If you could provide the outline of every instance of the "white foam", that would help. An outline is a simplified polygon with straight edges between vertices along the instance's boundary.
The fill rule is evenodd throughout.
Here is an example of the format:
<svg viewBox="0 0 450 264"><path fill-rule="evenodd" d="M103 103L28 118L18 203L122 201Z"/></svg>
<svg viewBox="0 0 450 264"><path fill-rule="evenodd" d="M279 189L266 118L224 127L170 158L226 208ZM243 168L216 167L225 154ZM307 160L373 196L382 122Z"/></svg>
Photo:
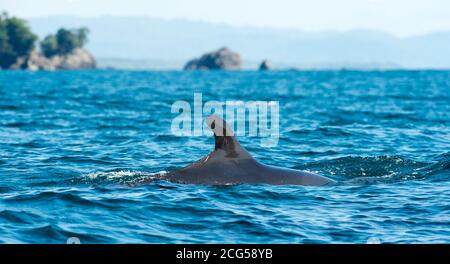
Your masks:
<svg viewBox="0 0 450 264"><path fill-rule="evenodd" d="M120 170L122 171L108 172L96 172L90 173L86 175L89 179L93 180L99 178L105 178L111 180L112 180L125 177L132 177L147 176L151 176L168 173L165 171L161 171L154 173L144 172L140 171L136 171Z"/></svg>

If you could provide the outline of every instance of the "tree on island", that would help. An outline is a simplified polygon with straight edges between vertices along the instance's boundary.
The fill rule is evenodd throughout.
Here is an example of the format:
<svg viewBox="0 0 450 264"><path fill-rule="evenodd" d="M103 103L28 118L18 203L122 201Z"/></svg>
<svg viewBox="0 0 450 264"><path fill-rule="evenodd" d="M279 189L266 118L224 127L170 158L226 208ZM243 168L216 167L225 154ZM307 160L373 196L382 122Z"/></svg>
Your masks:
<svg viewBox="0 0 450 264"><path fill-rule="evenodd" d="M43 54L47 57L51 57L57 55L65 55L71 53L74 49L81 48L87 43L87 36L90 31L86 28L72 29L70 30L62 28L57 31L57 34L51 34L45 37L41 44L41 50Z"/></svg>
<svg viewBox="0 0 450 264"><path fill-rule="evenodd" d="M23 57L27 57L34 48L36 39L37 41L37 36L31 32L31 30L27 24L25 20L15 17L11 17L4 11L0 16L0 68L7 68L17 62L18 58Z"/></svg>

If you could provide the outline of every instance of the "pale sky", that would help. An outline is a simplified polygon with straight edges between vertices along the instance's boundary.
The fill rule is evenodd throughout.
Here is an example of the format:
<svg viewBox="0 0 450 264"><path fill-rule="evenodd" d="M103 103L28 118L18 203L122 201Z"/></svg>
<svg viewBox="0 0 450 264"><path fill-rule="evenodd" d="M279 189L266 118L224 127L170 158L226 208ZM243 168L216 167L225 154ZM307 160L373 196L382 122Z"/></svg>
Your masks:
<svg viewBox="0 0 450 264"><path fill-rule="evenodd" d="M400 36L416 35L438 31L450 31L450 0L228 0L224 1L212 0L0 0L0 10L5 10L14 15L21 16L27 18L60 15L99 16L103 15L124 16L137 15L170 19L177 18L224 23L241 26L241 25L295 28L310 31L317 31L336 30L343 31L355 29L372 29L385 31Z"/></svg>

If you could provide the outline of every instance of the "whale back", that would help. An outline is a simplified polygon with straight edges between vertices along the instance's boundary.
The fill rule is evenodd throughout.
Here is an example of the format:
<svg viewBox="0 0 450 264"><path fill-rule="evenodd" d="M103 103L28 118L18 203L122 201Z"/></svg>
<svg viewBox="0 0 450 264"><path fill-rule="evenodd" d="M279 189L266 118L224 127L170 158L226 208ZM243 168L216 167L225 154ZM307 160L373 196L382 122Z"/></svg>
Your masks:
<svg viewBox="0 0 450 264"><path fill-rule="evenodd" d="M317 175L311 173L275 167L266 165L259 162L250 155L238 142L231 127L221 118L215 115L207 117L206 122L208 126L214 133L215 146L213 151L198 161L176 171L171 172L165 175L165 178L176 182L200 184L239 184L244 183L255 184L259 183L266 184L284 184L307 185L322 185L334 182L327 178Z"/></svg>

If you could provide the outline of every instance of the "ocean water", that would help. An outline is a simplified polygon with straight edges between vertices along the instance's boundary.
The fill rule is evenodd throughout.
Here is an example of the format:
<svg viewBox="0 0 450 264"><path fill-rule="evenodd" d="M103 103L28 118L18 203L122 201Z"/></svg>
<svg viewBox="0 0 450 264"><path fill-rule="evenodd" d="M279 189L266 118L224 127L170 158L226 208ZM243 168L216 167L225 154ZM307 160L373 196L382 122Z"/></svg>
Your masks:
<svg viewBox="0 0 450 264"><path fill-rule="evenodd" d="M30 72L0 72L0 243L66 243L67 239L76 237L83 243L450 243L450 71L290 71L268 72L194 72L104 71ZM254 185L215 186L179 184L162 181L140 184L159 173L185 166L209 153L214 143L212 137L176 137L171 132L171 106L177 99L192 102L194 92L203 93L203 100L274 100L280 102L280 140L276 147L268 148L260 146L258 137L240 137L240 142L259 160L267 164L315 172L338 181L337 185L320 187Z"/></svg>

